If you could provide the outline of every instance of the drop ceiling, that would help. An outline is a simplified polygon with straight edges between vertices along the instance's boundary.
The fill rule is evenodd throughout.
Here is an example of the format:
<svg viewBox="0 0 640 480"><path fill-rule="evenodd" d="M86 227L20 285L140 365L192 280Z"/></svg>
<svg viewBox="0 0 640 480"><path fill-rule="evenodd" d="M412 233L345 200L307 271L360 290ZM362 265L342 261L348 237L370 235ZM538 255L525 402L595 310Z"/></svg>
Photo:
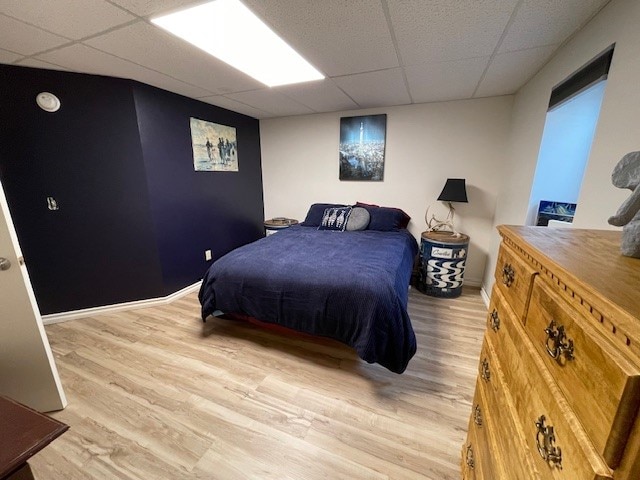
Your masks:
<svg viewBox="0 0 640 480"><path fill-rule="evenodd" d="M157 87L258 118L264 118L512 94L530 79L551 57L555 51L607 4L609 0L243 0L246 5L328 78L321 81L270 88L151 24L149 18L203 1L189 0L0 0L0 63L131 78Z"/></svg>

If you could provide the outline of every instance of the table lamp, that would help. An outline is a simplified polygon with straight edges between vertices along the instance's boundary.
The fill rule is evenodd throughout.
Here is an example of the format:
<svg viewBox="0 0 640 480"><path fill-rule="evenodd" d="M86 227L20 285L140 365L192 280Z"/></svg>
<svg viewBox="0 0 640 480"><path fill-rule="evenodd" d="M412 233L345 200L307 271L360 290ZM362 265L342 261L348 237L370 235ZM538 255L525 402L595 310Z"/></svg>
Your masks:
<svg viewBox="0 0 640 480"><path fill-rule="evenodd" d="M468 203L466 190L465 179L457 178L448 178L442 191L437 199L439 201L443 201L448 203L449 209L448 215L444 221L436 219L434 214L429 220L428 215L428 208L425 218L429 230L434 231L451 231L455 236L461 235L455 231L454 224L454 220L455 210L451 202L461 202Z"/></svg>

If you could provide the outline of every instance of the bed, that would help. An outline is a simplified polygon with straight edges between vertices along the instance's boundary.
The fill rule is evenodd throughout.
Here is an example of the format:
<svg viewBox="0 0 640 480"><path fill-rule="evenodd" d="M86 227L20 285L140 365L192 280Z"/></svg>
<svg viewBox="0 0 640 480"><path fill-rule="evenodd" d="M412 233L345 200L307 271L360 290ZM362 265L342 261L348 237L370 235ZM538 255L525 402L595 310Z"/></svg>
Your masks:
<svg viewBox="0 0 640 480"><path fill-rule="evenodd" d="M309 214L304 222L239 248L218 259L205 274L199 294L203 320L218 311L252 317L262 322L276 324L301 332L335 339L352 347L362 359L370 363L377 363L396 373L403 373L416 350L416 338L406 309L411 272L418 247L415 239L406 229L343 231L322 230L309 220Z"/></svg>

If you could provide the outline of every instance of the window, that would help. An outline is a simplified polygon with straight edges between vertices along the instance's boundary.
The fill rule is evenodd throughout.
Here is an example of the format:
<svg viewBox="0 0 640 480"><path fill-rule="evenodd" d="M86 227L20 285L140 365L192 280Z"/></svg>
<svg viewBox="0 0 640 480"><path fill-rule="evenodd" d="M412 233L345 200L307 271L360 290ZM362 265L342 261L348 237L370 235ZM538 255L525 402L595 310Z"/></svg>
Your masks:
<svg viewBox="0 0 640 480"><path fill-rule="evenodd" d="M573 204L577 203L598 120L601 105L605 90L607 77L613 54L614 44L593 60L556 86L552 91L540 148L536 170L532 187L526 224L535 226L540 201L547 201Z"/></svg>

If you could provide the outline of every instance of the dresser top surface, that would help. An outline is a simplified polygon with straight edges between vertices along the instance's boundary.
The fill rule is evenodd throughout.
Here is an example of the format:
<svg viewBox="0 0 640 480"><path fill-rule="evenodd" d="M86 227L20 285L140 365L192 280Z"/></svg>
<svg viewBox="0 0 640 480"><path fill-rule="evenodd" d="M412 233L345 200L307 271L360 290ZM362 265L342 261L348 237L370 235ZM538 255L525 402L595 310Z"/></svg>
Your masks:
<svg viewBox="0 0 640 480"><path fill-rule="evenodd" d="M52 418L38 412L6 397L0 396L0 478L3 478L25 462L29 458L67 430L68 426Z"/></svg>
<svg viewBox="0 0 640 480"><path fill-rule="evenodd" d="M556 229L544 227L510 226L503 225L498 227L501 235L514 241L546 267L556 273L563 282L572 282L569 286L589 300L598 299L617 308L639 322L636 328L640 331L640 259L625 257L620 253L621 231L574 229Z"/></svg>

